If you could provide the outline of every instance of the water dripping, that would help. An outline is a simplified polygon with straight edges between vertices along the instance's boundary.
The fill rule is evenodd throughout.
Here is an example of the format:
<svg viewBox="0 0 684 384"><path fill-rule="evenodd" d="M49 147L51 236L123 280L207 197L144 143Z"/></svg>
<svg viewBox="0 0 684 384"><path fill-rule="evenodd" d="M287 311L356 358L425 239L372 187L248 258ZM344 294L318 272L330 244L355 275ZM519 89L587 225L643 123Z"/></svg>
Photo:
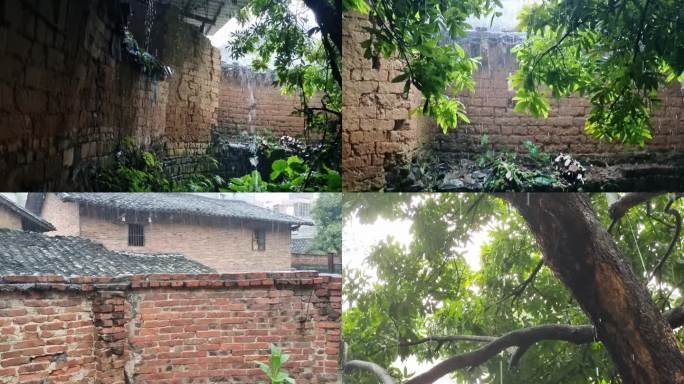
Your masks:
<svg viewBox="0 0 684 384"><path fill-rule="evenodd" d="M151 35L151 31L156 17L155 0L147 0L147 7L145 21L145 50L149 52L150 47Z"/></svg>

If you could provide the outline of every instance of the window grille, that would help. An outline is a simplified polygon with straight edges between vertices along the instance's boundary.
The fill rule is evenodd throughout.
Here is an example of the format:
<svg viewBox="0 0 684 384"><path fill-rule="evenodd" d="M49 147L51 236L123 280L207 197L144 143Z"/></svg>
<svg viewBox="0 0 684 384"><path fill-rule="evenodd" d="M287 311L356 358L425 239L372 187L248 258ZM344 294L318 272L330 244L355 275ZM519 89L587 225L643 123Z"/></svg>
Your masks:
<svg viewBox="0 0 684 384"><path fill-rule="evenodd" d="M140 246L140 247L144 246L144 226L140 224L129 224L128 229L128 245L131 246Z"/></svg>

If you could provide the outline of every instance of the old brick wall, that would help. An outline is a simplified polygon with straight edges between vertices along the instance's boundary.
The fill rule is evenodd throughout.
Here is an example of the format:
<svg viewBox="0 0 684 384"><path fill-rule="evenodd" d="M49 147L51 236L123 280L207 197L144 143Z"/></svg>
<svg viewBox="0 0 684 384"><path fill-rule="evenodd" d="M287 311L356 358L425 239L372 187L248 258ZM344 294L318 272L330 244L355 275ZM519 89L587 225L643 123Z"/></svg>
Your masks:
<svg viewBox="0 0 684 384"><path fill-rule="evenodd" d="M415 89L411 90L409 99L402 98L403 84L390 83L392 79L398 75L402 64L396 60L379 59L374 69L372 61L364 58L360 44L370 36L363 28L372 26L366 17L355 13L345 13L343 17L343 39L342 74L344 83L342 104L343 112L343 136L342 161L344 172L344 189L350 191L379 189L385 185L385 168L411 158L422 142L426 124L425 119L409 116L409 111L420 104L420 95Z"/></svg>
<svg viewBox="0 0 684 384"><path fill-rule="evenodd" d="M591 109L590 103L580 96L566 97L551 103L552 108L547 119L536 119L528 115L514 112L513 91L509 89L508 76L517 70L517 61L510 49L522 39L521 35L478 31L470 34L462 43L468 54L482 58L482 66L475 76L476 88L474 93L461 95L471 123L452 130L445 136L436 124L431 125L429 142L440 152L470 153L483 151L480 145L482 134L488 134L490 143L497 149L507 148L511 150L524 151L523 141L528 140L534 143L541 149L552 153L565 152L581 155L597 155L608 156L643 151L644 149L616 144L606 144L584 134L584 121ZM681 84L674 82L660 92L661 107L653 113L653 140L648 142L645 150L652 152L684 150L684 91Z"/></svg>
<svg viewBox="0 0 684 384"><path fill-rule="evenodd" d="M219 54L202 34L189 32L189 27L179 21L168 25L169 51L179 40L192 47L167 56L176 73L169 81L153 81L141 74L121 48L123 15L118 1L95 0L52 1L19 0L0 2L0 59L3 63L0 69L0 181L5 190L77 190L84 187L81 181L93 166L109 159L119 142L126 137L132 137L137 145L148 146L156 142L166 143L167 150L174 156L205 151L211 128L215 127L218 92Z"/></svg>
<svg viewBox="0 0 684 384"><path fill-rule="evenodd" d="M128 247L128 223L113 220L82 210L80 221L80 236L99 242L109 249L122 251L179 253L222 272L267 271L282 271L289 270L291 265L290 250L290 230L288 224L275 224L266 226L266 251L252 250L253 229L258 225L265 225L247 221L229 220L211 222L177 219L173 221L158 221L154 218L151 223L144 221L140 223L144 225L145 247Z"/></svg>
<svg viewBox="0 0 684 384"><path fill-rule="evenodd" d="M230 136L239 136L245 133L251 133L252 124L257 133L264 134L272 134L277 138L284 135L296 137L303 134L305 126L304 118L293 114L297 108L301 108L300 102L296 96L282 94L281 89L273 86L274 74L269 72L257 73L248 68L234 64L223 67L221 78L219 97L218 124L220 131ZM254 106L253 121L249 122L249 112Z"/></svg>
<svg viewBox="0 0 684 384"><path fill-rule="evenodd" d="M30 382L126 384L137 383L204 383L211 382L234 383L252 383L266 379L254 361L267 361L271 342L276 344L291 356L284 368L301 384L337 383L340 339L341 277L321 276L314 272L262 273L217 275L156 275L109 278L41 276L7 276L0 278L0 382L9 384Z"/></svg>
<svg viewBox="0 0 684 384"><path fill-rule="evenodd" d="M584 134L584 119L590 108L586 100L579 97L568 97L552 103L552 109L548 119L537 119L513 112L513 91L509 90L508 77L517 67L516 59L509 49L521 40L514 34L504 34L478 31L469 35L462 43L470 55L482 57L482 66L475 76L476 88L474 93L461 95L471 122L449 131L446 136L432 120L409 115L409 111L419 105L420 95L414 88L408 101L401 98L402 84L392 84L390 80L397 75L401 62L380 60L375 70L372 60L365 59L360 44L368 35L362 28L371 25L366 18L357 14L345 14L343 28L343 73L345 84L343 92L343 158L345 190L370 190L382 188L385 184L385 171L394 164L408 161L421 146L437 150L438 154L472 154L482 151L480 145L482 134L487 133L491 144L496 148L523 152L522 142L528 139L545 151L554 152L564 151L582 155L595 155L620 158L633 153L644 151L642 148L602 143ZM662 106L653 115L654 138L644 149L649 152L681 151L684 147L684 93L681 84L673 83L661 92Z"/></svg>

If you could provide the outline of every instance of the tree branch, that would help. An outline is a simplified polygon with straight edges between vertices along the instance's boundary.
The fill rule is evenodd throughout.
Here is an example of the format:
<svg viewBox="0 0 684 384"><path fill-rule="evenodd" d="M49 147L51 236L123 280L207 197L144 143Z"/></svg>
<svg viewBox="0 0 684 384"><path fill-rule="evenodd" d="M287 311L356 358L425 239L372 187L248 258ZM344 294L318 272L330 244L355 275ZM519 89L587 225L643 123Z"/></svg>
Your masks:
<svg viewBox="0 0 684 384"><path fill-rule="evenodd" d="M447 374L456 370L481 365L502 351L512 347L517 347L511 359L510 366L515 368L524 354L535 344L542 341L564 341L576 344L585 344L597 341L595 328L591 325L579 325L581 326L551 324L520 329L512 331L499 337L477 336L430 336L410 344L415 345L430 341L446 342L459 341L483 341L487 338L492 338L491 342L478 349L451 357L439 363L429 370L405 382L405 384L430 384ZM369 370L382 379L383 375L392 380L383 368L373 363L354 360L344 365L344 372L348 373L356 369ZM684 301L676 307L667 311L663 315L670 326L674 329L684 325ZM394 384L394 381L383 381L383 384Z"/></svg>
<svg viewBox="0 0 684 384"><path fill-rule="evenodd" d="M395 384L394 380L385 369L375 363L357 360L353 360L345 363L343 370L345 374L348 374L355 370L363 370L368 371L374 374L381 380L382 384Z"/></svg>
<svg viewBox="0 0 684 384"><path fill-rule="evenodd" d="M631 209L635 206L641 204L650 200L657 196L663 193L648 193L639 192L635 193L629 193L625 195L617 201L609 206L609 215L611 219L615 221L619 220Z"/></svg>
<svg viewBox="0 0 684 384"><path fill-rule="evenodd" d="M657 264L650 276L649 281L658 274L676 245L679 241L681 233L682 223L682 217L680 213L676 210L671 207L680 196L676 196L669 200L664 212L671 214L675 219L675 224L674 235L666 251Z"/></svg>
<svg viewBox="0 0 684 384"><path fill-rule="evenodd" d="M497 339L497 337L490 336L468 335L455 335L453 336L427 336L423 338L413 341L406 341L399 343L399 346L403 347L419 345L424 343L431 342L445 343L448 342L457 342L461 341L470 342L482 342L486 343L491 342Z"/></svg>

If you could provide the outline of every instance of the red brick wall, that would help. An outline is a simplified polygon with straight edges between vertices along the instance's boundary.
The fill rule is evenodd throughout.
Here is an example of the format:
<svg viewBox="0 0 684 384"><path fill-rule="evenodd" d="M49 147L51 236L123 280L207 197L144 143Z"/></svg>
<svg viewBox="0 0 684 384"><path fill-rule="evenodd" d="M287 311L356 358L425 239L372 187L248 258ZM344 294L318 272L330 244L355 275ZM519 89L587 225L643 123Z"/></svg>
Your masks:
<svg viewBox="0 0 684 384"><path fill-rule="evenodd" d="M282 94L281 89L272 85L274 79L271 73L253 73L249 68L237 66L228 66L223 68L221 79L219 96L218 125L221 131L233 136L239 136L242 132L251 133L248 115L250 111L251 101L248 83L252 83L253 96L256 107L255 118L252 123L256 131L261 134L271 133L277 137L286 135L295 137L304 133L304 118L293 114L296 109L301 108L301 104L296 96Z"/></svg>
<svg viewBox="0 0 684 384"><path fill-rule="evenodd" d="M306 272L270 274L263 273L218 275L159 275L116 278L74 278L22 276L0 278L0 382L9 384L31 382L70 383L170 383L204 383L208 382L253 383L266 379L254 362L267 361L271 342L279 345L291 357L284 367L300 384L337 383L340 339L341 278Z"/></svg>

